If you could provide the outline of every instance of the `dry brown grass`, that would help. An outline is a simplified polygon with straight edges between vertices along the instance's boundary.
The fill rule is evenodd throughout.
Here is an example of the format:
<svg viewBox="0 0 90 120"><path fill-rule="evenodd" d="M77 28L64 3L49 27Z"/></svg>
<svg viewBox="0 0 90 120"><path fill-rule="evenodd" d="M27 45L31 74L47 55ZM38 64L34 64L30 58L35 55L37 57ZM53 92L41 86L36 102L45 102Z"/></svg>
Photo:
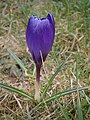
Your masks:
<svg viewBox="0 0 90 120"><path fill-rule="evenodd" d="M37 14L38 16L42 16L46 15L48 11L54 15L55 19L56 27L55 40L54 45L52 51L48 56L45 62L44 66L45 72L42 67L41 76L41 92L43 92L43 89L52 75L53 75L57 67L61 64L66 63L61 70L56 76L46 94L45 99L56 93L73 88L77 88L83 86L90 86L90 42L89 38L90 32L88 17L86 17L83 11L77 10L72 7L73 2L67 5L65 1L61 3L56 2L52 1L46 2L45 3L40 1L36 2L36 1L32 2L28 1L27 2L23 0L17 1L8 0L6 1L1 1L0 8L0 65L0 83L3 83L7 85L15 87L24 91L28 93L32 96L34 96L34 87L33 82L29 80L28 76L26 76L24 71L22 71L20 67L16 62L9 54L6 49L11 48L18 57L23 61L25 65L30 71L33 81L35 78L35 67L31 57L26 51L25 35L25 31L28 18L31 14ZM54 100L44 104L38 103L37 104L17 94L7 91L4 89L0 88L0 120L66 120L65 115L74 120L78 119L77 114L78 114L77 109L77 103L78 95L77 93L73 93ZM90 109L89 107L90 103L90 90L80 92L79 95L81 102L84 120L90 120L90 113L89 115ZM76 64L78 68L76 72ZM76 74L78 71L78 77ZM76 62L78 58L78 63ZM87 25L88 22L88 27Z"/></svg>

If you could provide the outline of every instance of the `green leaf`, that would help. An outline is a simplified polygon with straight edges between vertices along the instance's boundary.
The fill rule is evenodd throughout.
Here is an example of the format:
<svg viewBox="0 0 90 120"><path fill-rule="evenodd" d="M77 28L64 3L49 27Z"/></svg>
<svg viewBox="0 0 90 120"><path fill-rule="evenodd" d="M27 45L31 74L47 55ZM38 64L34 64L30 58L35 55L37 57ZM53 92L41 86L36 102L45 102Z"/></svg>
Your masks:
<svg viewBox="0 0 90 120"><path fill-rule="evenodd" d="M23 62L14 54L10 48L7 48L7 50L9 53L18 64L20 65L21 69L25 71L25 75L28 76L31 81L32 79L32 82L34 82L33 77L30 73L30 72L25 66Z"/></svg>
<svg viewBox="0 0 90 120"><path fill-rule="evenodd" d="M65 110L60 104L60 107L64 117L65 117L65 120L70 120L69 116L67 115L70 114L66 111Z"/></svg>
<svg viewBox="0 0 90 120"><path fill-rule="evenodd" d="M52 76L43 90L43 94L42 95L43 97L46 93L50 85L54 79L55 77L60 71L63 65L60 65Z"/></svg>
<svg viewBox="0 0 90 120"><path fill-rule="evenodd" d="M17 93L18 94L31 100L34 102L34 99L29 95L25 92L16 88L9 86L8 86L4 84L0 83L0 87L10 91L13 92Z"/></svg>
<svg viewBox="0 0 90 120"><path fill-rule="evenodd" d="M10 48L7 48L7 50L14 59L14 61L15 59L18 64L19 64L22 69L22 70L26 70L26 67L25 67L23 62L12 52Z"/></svg>
<svg viewBox="0 0 90 120"><path fill-rule="evenodd" d="M77 108L78 120L83 120L83 115L81 105L79 95L79 91L77 91L78 96L77 101Z"/></svg>
<svg viewBox="0 0 90 120"><path fill-rule="evenodd" d="M68 57L64 63L63 63L57 68L55 72L50 79L45 87L44 87L42 95L42 99L44 97L49 87L56 76L60 71L65 64L66 64L68 59L69 59L70 56L68 56Z"/></svg>
<svg viewBox="0 0 90 120"><path fill-rule="evenodd" d="M59 93L56 94L52 96L45 100L45 102L49 102L57 98L59 98L66 95L76 92L77 92L77 89L79 91L89 89L90 87L90 86L85 86L87 87L82 87L74 89L69 90Z"/></svg>

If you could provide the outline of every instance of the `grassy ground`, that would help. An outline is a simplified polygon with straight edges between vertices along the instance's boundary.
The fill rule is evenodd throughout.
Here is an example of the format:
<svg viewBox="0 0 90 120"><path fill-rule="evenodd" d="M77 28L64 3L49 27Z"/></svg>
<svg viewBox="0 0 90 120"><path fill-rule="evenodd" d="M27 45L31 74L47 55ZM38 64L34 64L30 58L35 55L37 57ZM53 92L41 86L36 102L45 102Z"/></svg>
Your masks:
<svg viewBox="0 0 90 120"><path fill-rule="evenodd" d="M19 95L6 90L0 87L0 120L90 120L90 89L74 92L55 99L49 99L49 102L44 101L57 93L74 88L77 88L86 86L90 86L90 0L67 0L55 1L41 0L35 1L37 0L2 0L0 3L0 83L14 87L24 91L28 93L29 95L34 96L34 87L33 82L35 78L35 66L30 55L26 51L25 32L28 19L33 13L39 17L46 17L48 12L52 13L55 19L56 30L55 35L55 41L52 50L48 56L45 62L45 73L42 68L41 75L41 81L40 85L41 89L41 94L43 93L43 89L46 85L49 79L53 80L52 81L44 97L43 98L43 102L38 103L34 103L33 101ZM10 55L7 50L9 47L24 63L26 68L30 70L30 74L31 76L29 80L29 78L14 59ZM57 67L61 66L58 72L57 71Z"/></svg>

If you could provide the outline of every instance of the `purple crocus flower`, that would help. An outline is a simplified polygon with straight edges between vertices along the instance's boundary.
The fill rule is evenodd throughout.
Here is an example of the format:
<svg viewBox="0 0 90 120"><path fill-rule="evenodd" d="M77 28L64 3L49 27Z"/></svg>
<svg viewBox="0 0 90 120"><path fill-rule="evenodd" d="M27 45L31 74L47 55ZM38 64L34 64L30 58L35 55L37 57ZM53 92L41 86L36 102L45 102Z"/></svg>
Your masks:
<svg viewBox="0 0 90 120"><path fill-rule="evenodd" d="M48 54L52 48L53 42L54 42L55 30L55 25L53 16L49 13L48 12L48 16L45 18L38 18L32 15L29 20L28 23L26 31L26 40L28 48L28 49L31 53L34 61L36 65L36 84L38 84L34 86L38 86L40 79L40 71L42 64L45 60Z"/></svg>

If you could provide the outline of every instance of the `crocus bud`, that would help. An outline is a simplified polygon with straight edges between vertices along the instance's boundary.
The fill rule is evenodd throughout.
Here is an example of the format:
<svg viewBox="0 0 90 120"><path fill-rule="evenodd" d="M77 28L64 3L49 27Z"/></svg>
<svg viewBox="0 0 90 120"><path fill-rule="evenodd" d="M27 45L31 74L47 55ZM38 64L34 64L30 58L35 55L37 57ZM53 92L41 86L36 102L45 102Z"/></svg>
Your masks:
<svg viewBox="0 0 90 120"><path fill-rule="evenodd" d="M54 42L55 30L55 25L53 16L49 13L47 14L49 15L45 18L38 18L32 15L29 20L28 23L26 31L26 41L28 48L28 49L31 53L34 61L36 65L36 81L39 85L40 77L40 71L42 63L43 62L44 62L48 54L52 48L53 42Z"/></svg>

